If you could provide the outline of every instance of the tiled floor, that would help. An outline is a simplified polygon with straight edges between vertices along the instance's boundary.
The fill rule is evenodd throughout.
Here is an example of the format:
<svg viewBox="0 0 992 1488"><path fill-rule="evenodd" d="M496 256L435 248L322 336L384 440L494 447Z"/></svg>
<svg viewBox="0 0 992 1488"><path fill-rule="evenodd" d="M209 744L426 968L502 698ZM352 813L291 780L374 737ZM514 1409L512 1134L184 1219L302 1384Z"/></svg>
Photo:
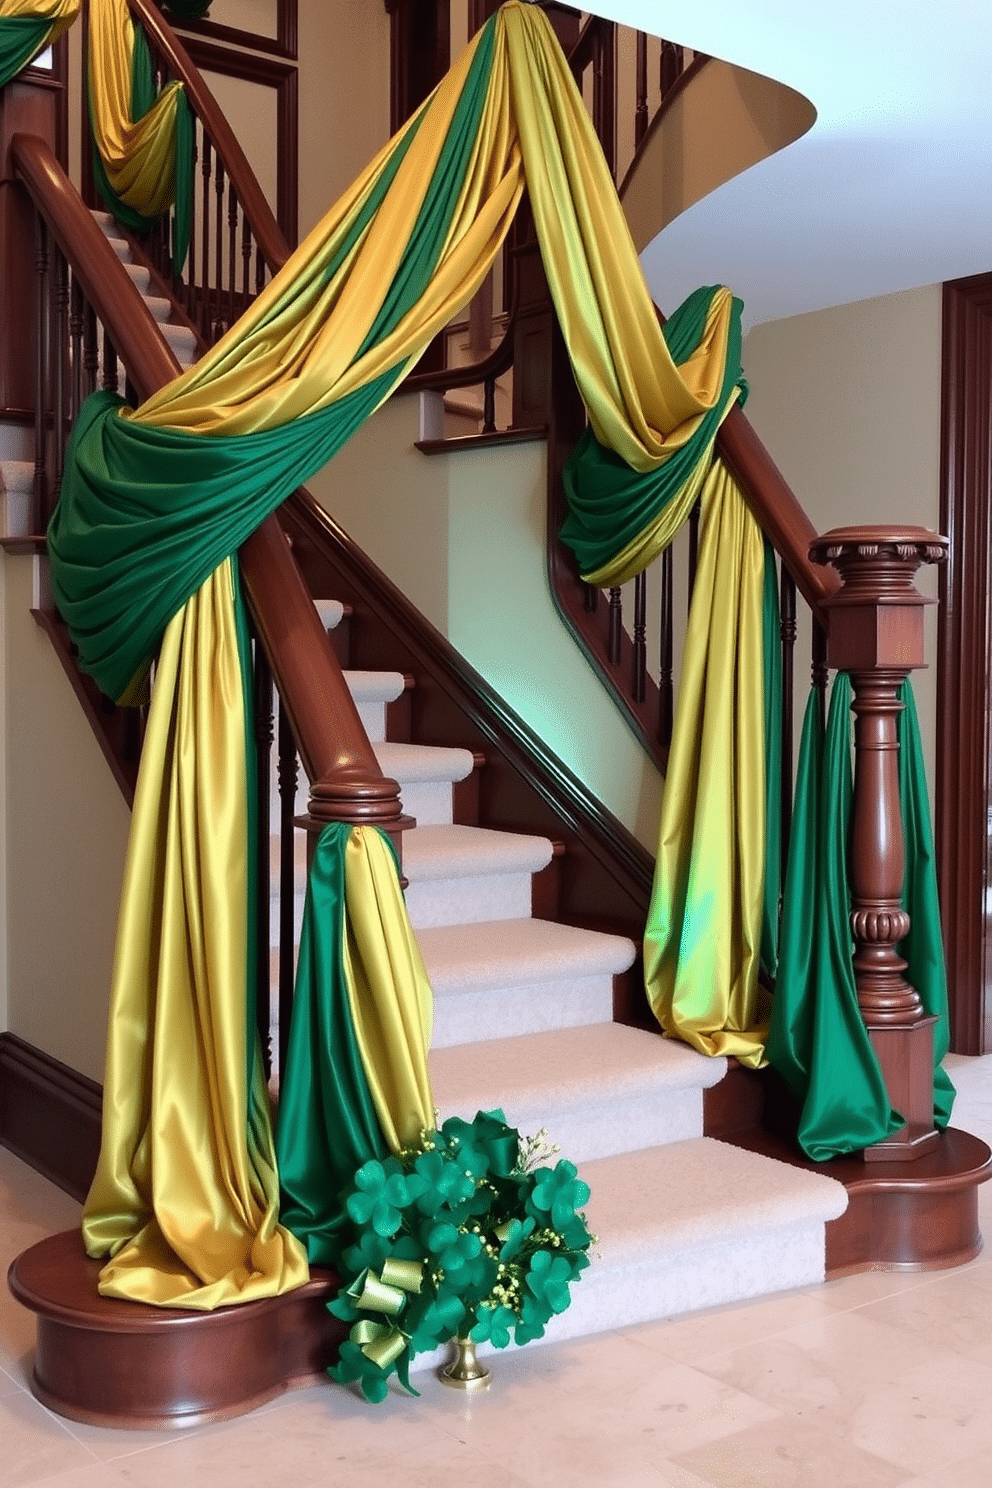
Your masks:
<svg viewBox="0 0 992 1488"><path fill-rule="evenodd" d="M992 1245L988 1253L961 1271L915 1275L873 1273L736 1307L720 1308L567 1345L524 1350L495 1360L493 1388L483 1396L460 1396L422 1375L420 1400L396 1394L374 1409L333 1384L293 1394L249 1417L177 1436L90 1429L52 1416L27 1393L33 1322L5 1292L0 1297L0 1488L51 1482L62 1488L217 1488L285 1484L298 1488L383 1484L385 1488L586 1488L715 1485L725 1488L986 1488L992 1481ZM0 1258L4 1267L26 1244L78 1220L78 1206L0 1149ZM950 1061L960 1095L954 1123L992 1137L992 1059ZM992 1237L991 1184L980 1199L985 1226Z"/></svg>

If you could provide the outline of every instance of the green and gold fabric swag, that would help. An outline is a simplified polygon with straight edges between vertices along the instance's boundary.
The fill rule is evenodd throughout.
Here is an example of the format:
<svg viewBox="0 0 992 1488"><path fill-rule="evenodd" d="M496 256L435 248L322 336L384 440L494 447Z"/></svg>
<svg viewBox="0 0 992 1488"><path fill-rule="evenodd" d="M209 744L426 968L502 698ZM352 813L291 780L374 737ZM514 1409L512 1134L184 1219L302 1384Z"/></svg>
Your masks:
<svg viewBox="0 0 992 1488"><path fill-rule="evenodd" d="M81 0L0 0L0 88L12 80L42 52L68 30L80 10Z"/></svg>
<svg viewBox="0 0 992 1488"><path fill-rule="evenodd" d="M192 216L193 168L193 117L181 82L171 82L156 96L148 43L141 28L134 24L126 0L90 0L88 97L93 141L93 163L96 185L102 199L118 221L138 232L147 231L165 213L174 208L172 254L176 273L182 268L188 250Z"/></svg>

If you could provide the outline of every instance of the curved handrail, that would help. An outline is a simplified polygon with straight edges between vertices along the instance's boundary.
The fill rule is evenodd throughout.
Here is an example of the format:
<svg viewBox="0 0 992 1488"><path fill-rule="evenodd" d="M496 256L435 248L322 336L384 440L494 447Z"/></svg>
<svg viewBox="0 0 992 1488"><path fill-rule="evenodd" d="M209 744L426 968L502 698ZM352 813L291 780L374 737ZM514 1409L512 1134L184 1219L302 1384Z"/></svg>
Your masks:
<svg viewBox="0 0 992 1488"><path fill-rule="evenodd" d="M394 827L403 816L398 784L383 775L335 655L276 517L271 515L240 549L241 568L250 608L284 703L311 786L310 814L316 821L341 820ZM10 150L19 176L110 337L140 398L145 399L174 379L180 368L142 297L48 147L40 138L15 135Z"/></svg>
<svg viewBox="0 0 992 1488"><path fill-rule="evenodd" d="M239 142L216 100L176 34L150 0L126 0L131 11L139 19L162 56L168 60L183 85L190 103L203 124L236 190L266 264L273 274L283 266L291 251Z"/></svg>
<svg viewBox="0 0 992 1488"><path fill-rule="evenodd" d="M636 149L630 164L617 188L621 201L643 157L669 110L681 94L695 79L707 64L713 60L710 56L701 53L695 55L689 65L683 69L661 99L657 109Z"/></svg>

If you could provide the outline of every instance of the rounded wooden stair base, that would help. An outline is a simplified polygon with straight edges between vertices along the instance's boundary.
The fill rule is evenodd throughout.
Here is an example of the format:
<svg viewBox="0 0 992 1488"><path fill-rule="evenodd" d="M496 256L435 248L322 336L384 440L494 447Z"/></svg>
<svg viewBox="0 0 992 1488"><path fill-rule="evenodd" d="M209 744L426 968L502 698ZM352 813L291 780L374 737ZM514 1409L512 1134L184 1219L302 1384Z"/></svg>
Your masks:
<svg viewBox="0 0 992 1488"><path fill-rule="evenodd" d="M977 1188L992 1177L992 1151L981 1138L949 1126L930 1150L917 1159L865 1163L860 1153L813 1163L789 1143L767 1131L756 1128L724 1135L721 1139L837 1179L847 1188L849 1201L846 1213L826 1225L826 1275L828 1280L866 1270L937 1270L963 1265L982 1251L982 1238L978 1223Z"/></svg>
<svg viewBox="0 0 992 1488"><path fill-rule="evenodd" d="M42 1404L65 1417L96 1425L148 1429L194 1426L243 1414L291 1388L321 1380L348 1328L328 1313L325 1304L337 1293L338 1281L332 1271L314 1269L307 1285L281 1296L207 1312L160 1308L100 1297L96 1287L102 1263L86 1257L78 1230L54 1235L23 1252L12 1264L7 1279L15 1299L37 1314L37 1339L31 1389Z"/></svg>

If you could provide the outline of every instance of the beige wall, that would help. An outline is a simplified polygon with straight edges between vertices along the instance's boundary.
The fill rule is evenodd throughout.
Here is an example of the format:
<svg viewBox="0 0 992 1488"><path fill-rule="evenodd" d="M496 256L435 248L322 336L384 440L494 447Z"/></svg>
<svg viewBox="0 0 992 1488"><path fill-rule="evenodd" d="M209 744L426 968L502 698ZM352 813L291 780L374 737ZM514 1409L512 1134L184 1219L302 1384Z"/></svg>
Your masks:
<svg viewBox="0 0 992 1488"><path fill-rule="evenodd" d="M544 442L425 456L413 447L421 431L421 399L396 396L368 422L309 486L335 518L621 821L653 851L656 844L661 779L554 611L548 589L545 565L546 474Z"/></svg>
<svg viewBox="0 0 992 1488"><path fill-rule="evenodd" d="M7 884L6 1028L92 1078L102 1080L107 1006L120 886L130 814L48 638L29 615L35 595L35 559L5 556L0 563L2 614L5 827L4 842Z"/></svg>
<svg viewBox="0 0 992 1488"><path fill-rule="evenodd" d="M817 528L822 532L836 526L864 523L911 523L937 529L939 512L941 315L941 286L931 286L761 325L745 337L744 365L752 389L746 412ZM927 670L914 678L932 791L935 710L936 611L927 611ZM808 626L797 646L797 691L804 695L809 653ZM936 595L936 570L921 570L920 589Z"/></svg>

